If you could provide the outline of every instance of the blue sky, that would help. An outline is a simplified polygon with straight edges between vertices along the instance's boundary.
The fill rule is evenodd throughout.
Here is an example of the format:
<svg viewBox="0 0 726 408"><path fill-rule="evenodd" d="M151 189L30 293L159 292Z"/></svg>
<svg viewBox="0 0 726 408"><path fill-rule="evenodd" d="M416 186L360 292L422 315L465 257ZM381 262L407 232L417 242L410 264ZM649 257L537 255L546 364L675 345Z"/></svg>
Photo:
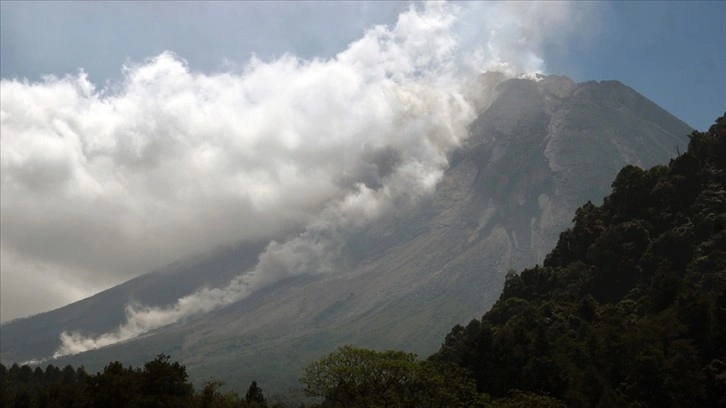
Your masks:
<svg viewBox="0 0 726 408"><path fill-rule="evenodd" d="M72 2L0 2L1 187L0 202L0 322L68 304L171 262L233 243L264 239L271 241L252 275L267 281L306 271L289 271L273 260L292 259L289 265L323 265L338 244L311 240L322 224L349 227L365 225L400 199L430 193L445 170L450 153L468 136L467 126L476 116L472 107L488 96L472 93L477 75L488 68L515 74L542 72L569 76L577 81L615 79L629 85L692 126L704 130L726 110L726 56L724 52L726 2L596 2L426 3L410 8L407 2ZM398 160L384 177L376 169L385 156ZM248 293L235 287L233 300Z"/></svg>
<svg viewBox="0 0 726 408"><path fill-rule="evenodd" d="M0 69L3 78L26 77L36 81L43 74L63 75L84 67L93 83L121 77L120 67L126 60L141 61L169 49L189 62L192 69L211 71L224 67L225 63L244 64L253 52L263 59L277 57L288 51L304 58L333 56L374 24L393 24L398 14L408 6L405 2L160 2L17 2L3 1L1 6ZM542 51L548 73L565 74L579 81L587 80L614 79L624 82L698 129L706 129L726 108L726 51L722 45L726 36L726 2L716 1L663 1L599 3L594 20L597 27L577 27L588 32L581 38L574 34L566 43L551 43Z"/></svg>
<svg viewBox="0 0 726 408"><path fill-rule="evenodd" d="M659 2L617 2L609 3L602 16L604 28L585 49L551 65L553 71L567 72L569 64L579 67L579 72L570 73L579 80L596 79L616 79L634 88L692 126L700 130L706 130L726 109L726 49L723 44L726 39L726 1L681 1Z"/></svg>

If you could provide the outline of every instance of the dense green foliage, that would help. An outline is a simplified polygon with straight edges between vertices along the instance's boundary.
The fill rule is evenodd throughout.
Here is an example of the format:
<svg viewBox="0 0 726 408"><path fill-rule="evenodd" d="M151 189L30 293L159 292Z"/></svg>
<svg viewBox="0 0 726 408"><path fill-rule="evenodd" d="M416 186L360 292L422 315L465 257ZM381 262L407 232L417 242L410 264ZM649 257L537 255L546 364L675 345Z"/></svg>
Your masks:
<svg viewBox="0 0 726 408"><path fill-rule="evenodd" d="M405 407L474 407L479 399L474 382L463 369L449 364L442 364L429 361L417 361L416 355L399 351L376 351L345 346L309 365L306 369L301 381L308 395L325 397L324 407L384 407L388 406Z"/></svg>
<svg viewBox="0 0 726 408"><path fill-rule="evenodd" d="M49 364L44 371L40 366L34 369L27 365L15 364L8 369L0 363L0 407L31 408L79 407L130 408L136 407L153 408L181 408L185 407L214 408L259 408L268 407L261 389L253 382L245 400L233 393L222 393L218 390L223 384L209 380L197 393L189 381L185 367L177 362L171 362L170 357L162 354L152 361L146 363L143 368L124 367L120 362L113 362L107 365L102 372L89 376L82 367L75 369L69 365L62 369Z"/></svg>
<svg viewBox="0 0 726 408"><path fill-rule="evenodd" d="M307 394L325 398L322 403L312 407L368 408L388 407L407 408L532 408L566 408L563 402L549 396L513 389L506 395L495 398L477 391L475 382L468 370L453 364L428 360L422 361L416 359L416 355L399 351L379 351L357 348L347 345L307 366L301 381Z"/></svg>
<svg viewBox="0 0 726 408"><path fill-rule="evenodd" d="M657 166L646 171L630 165L622 169L614 181L612 194L599 207L588 203L576 212L574 227L562 233L555 249L547 257L543 265L508 275L502 297L482 319L454 327L432 361L453 363L471 370L479 391L500 397L515 388L537 394L547 394L572 406L693 407L726 407L726 116L719 118L707 133L692 132L688 151L671 160L668 166Z"/></svg>

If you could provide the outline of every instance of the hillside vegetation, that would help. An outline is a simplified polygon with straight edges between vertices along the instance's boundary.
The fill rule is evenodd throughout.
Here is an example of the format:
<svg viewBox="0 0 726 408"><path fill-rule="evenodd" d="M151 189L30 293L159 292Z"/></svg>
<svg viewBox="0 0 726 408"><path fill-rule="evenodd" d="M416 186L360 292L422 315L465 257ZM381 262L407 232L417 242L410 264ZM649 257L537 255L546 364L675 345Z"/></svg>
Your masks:
<svg viewBox="0 0 726 408"><path fill-rule="evenodd" d="M624 166L612 184L613 190L600 207L588 203L576 211L574 227L562 233L555 249L547 256L544 265L508 274L501 298L482 319L454 327L431 360L453 363L470 370L479 391L499 397L516 390L548 395L566 402L569 406L694 407L726 407L726 116L720 117L707 133L692 132L688 149L665 166L656 166L646 171L634 166Z"/></svg>
<svg viewBox="0 0 726 408"><path fill-rule="evenodd" d="M169 355L160 354L154 359L145 363L143 368L126 367L118 361L111 362L102 370L90 376L82 366L76 369L69 365L62 369L49 363L44 371L41 367L32 368L28 365L13 364L9 369L0 363L0 407L29 408L72 408L91 408L95 407L112 408L252 408L267 408L268 404L261 388L253 381L243 399L234 392L221 393L222 382L212 380L207 381L197 391L189 380L186 367L177 362L172 362Z"/></svg>

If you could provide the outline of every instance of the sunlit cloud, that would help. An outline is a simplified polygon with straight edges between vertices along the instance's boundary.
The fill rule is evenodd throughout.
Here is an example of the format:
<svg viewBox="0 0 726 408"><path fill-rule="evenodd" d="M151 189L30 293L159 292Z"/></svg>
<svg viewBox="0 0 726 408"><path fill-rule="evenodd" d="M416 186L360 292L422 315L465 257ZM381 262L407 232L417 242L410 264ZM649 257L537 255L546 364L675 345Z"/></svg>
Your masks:
<svg viewBox="0 0 726 408"><path fill-rule="evenodd" d="M2 196L0 200L2 251L12 255L12 262L3 262L3 275L32 271L38 263L74 273L74 277L107 286L179 259L231 243L263 239L271 240L256 266L220 288L202 288L170 305L127 305L125 323L112 332L90 337L79 333L63 333L57 356L72 354L127 340L153 329L233 303L270 284L297 274L335 273L339 255L350 233L398 207L407 205L432 192L448 166L448 155L467 138L467 126L476 115L476 79L484 70L499 70L511 75L530 75L545 70L537 37L560 32L562 20L572 15L573 5L556 3L531 10L516 5L427 3L403 12L394 26L375 26L333 58L305 60L289 54L268 62L253 58L241 70L218 73L193 72L183 58L168 51L142 62L125 64L123 81L98 88L82 73L35 83L2 79L0 97Z"/></svg>

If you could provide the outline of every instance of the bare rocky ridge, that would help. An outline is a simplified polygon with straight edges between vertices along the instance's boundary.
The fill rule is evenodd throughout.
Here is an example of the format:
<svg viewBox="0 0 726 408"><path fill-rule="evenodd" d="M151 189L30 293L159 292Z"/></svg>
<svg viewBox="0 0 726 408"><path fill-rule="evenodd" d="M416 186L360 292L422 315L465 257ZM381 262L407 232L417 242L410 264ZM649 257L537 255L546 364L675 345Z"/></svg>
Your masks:
<svg viewBox="0 0 726 408"><path fill-rule="evenodd" d="M493 73L481 76L479 88L495 98L476 101L482 113L471 126L471 138L451 157L450 167L434 195L368 226L349 239L340 272L324 276L300 276L279 283L230 306L201 317L172 325L127 342L63 359L53 364L83 364L94 370L115 359L136 365L163 351L186 364L192 375L199 379L217 377L233 387L256 380L272 391L296 385L300 367L343 343L366 347L403 349L425 355L435 351L452 326L482 315L499 296L506 272L539 263L553 247L560 232L569 226L576 208L589 200L599 202L608 192L618 170L628 163L646 167L665 163L680 150L684 151L691 128L630 88L616 81L575 83L567 77L543 76L536 80L509 79ZM217 285L254 265L263 244L226 249L192 261L180 262L61 309L3 325L1 346L3 363L49 356L59 344L58 335L62 330L81 330L86 334L97 334L115 328L123 319L123 304L134 298L147 304L166 304L204 284Z"/></svg>

